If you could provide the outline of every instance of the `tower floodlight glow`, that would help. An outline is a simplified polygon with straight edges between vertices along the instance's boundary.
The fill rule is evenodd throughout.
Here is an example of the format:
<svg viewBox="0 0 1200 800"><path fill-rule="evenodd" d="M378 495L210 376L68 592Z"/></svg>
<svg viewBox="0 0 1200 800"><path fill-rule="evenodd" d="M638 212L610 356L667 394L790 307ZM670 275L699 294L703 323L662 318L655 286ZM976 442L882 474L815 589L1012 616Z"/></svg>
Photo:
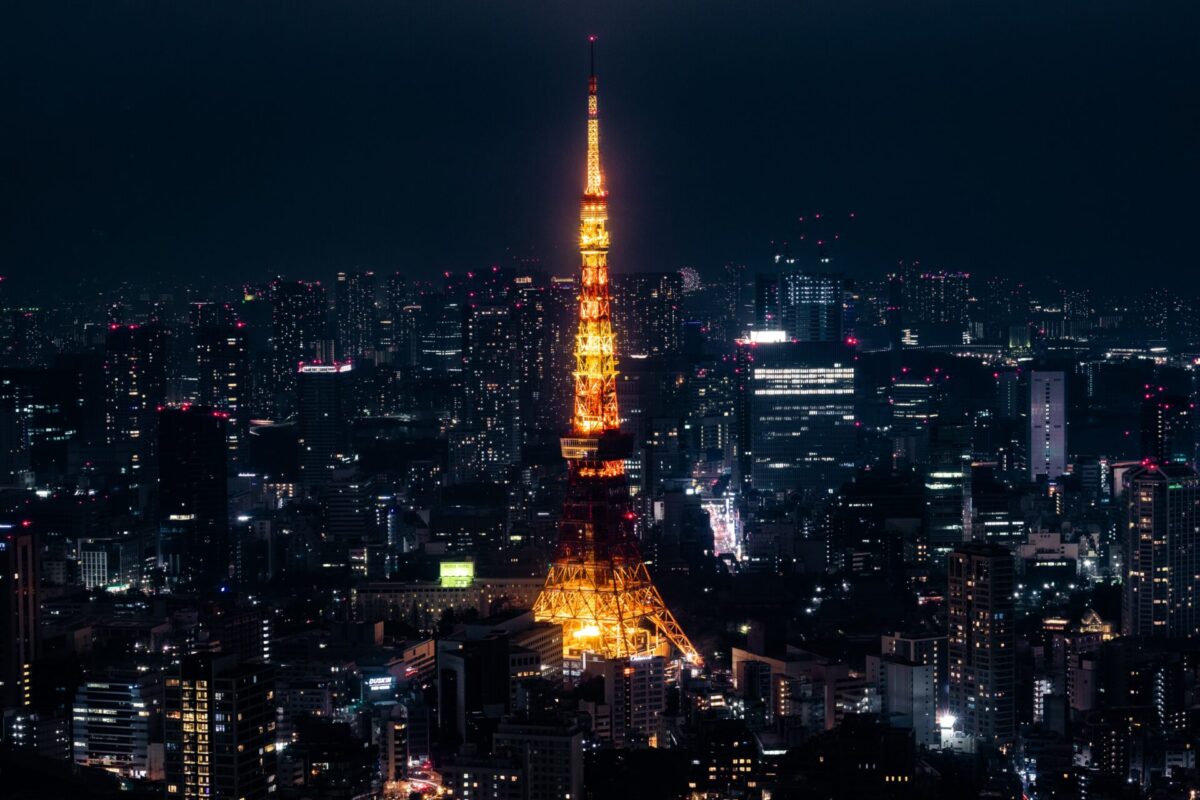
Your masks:
<svg viewBox="0 0 1200 800"><path fill-rule="evenodd" d="M535 618L563 626L564 656L575 660L589 652L609 659L668 653L673 649L689 662L700 663L699 655L654 587L636 543L624 460L632 451L630 438L620 432L616 386L617 375L608 273L607 193L600 157L599 113L593 37L589 37L592 67L588 84L586 182L580 208L580 247L582 267L579 302L579 324L575 342L574 405L570 432L560 443L569 467L568 486L555 557L542 592L534 606Z"/></svg>

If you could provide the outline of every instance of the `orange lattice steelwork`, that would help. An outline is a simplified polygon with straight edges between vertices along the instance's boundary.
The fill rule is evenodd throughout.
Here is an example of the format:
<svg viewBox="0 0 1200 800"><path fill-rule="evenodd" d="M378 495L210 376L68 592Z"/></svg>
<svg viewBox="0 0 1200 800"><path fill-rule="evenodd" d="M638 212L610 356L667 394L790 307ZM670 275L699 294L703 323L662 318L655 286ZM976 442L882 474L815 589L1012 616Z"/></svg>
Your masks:
<svg viewBox="0 0 1200 800"><path fill-rule="evenodd" d="M555 559L534 609L536 618L563 625L565 656L573 659L590 652L608 658L670 653L673 648L689 661L699 663L699 656L654 587L637 547L623 461L631 451L629 439L620 432L616 388L616 366L608 274L607 196L600 159L597 85L594 70L589 80L587 131L587 174L580 215L582 270L578 332L575 347L575 400L570 434L562 440L562 451L569 464L569 483Z"/></svg>

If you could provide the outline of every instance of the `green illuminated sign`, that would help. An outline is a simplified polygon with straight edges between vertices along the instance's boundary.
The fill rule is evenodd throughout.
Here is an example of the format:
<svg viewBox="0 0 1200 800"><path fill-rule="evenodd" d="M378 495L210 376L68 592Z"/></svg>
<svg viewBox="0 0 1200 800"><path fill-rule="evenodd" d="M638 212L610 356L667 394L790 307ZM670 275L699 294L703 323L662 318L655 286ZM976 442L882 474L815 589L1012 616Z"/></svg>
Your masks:
<svg viewBox="0 0 1200 800"><path fill-rule="evenodd" d="M472 561L442 561L440 567L439 582L442 587L453 588L459 588L468 587L472 584L474 575L474 565Z"/></svg>

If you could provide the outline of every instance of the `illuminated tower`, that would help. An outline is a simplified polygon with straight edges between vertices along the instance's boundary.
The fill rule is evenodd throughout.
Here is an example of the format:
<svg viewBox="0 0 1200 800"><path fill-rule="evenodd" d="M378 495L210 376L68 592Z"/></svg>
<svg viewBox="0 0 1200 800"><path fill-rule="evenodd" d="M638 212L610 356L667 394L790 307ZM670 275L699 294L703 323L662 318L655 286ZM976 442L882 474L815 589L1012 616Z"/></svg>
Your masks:
<svg viewBox="0 0 1200 800"><path fill-rule="evenodd" d="M536 619L563 625L564 656L575 660L589 652L608 659L667 653L674 647L689 661L699 662L698 654L666 606L650 578L636 544L623 460L631 451L631 440L619 430L614 339L611 316L608 266L607 197L600 161L597 86L594 69L589 80L587 135L587 181L581 204L580 229L582 276L579 291L579 322L575 343L574 410L570 433L562 441L562 452L569 465L569 480L556 555L542 592L534 606Z"/></svg>

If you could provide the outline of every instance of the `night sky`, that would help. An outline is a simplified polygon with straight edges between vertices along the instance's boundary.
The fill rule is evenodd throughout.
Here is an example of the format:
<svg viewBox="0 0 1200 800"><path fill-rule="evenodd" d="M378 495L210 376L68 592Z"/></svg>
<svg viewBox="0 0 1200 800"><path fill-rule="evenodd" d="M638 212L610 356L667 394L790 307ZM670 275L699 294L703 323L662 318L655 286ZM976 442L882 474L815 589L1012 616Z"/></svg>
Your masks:
<svg viewBox="0 0 1200 800"><path fill-rule="evenodd" d="M3 4L0 23L0 271L20 279L73 280L90 273L116 278L203 273L233 280L281 272L300 277L359 267L426 275L536 256L553 272L573 271L577 200L582 188L587 34L597 33L603 145L611 194L613 262L617 270L695 267L710 275L728 261L766 265L775 239L795 238L799 214L856 215L835 258L849 274L873 274L902 258L951 269L1108 281L1135 267L1170 284L1193 280L1200 174L1200 6L1197 2L829 0L779 3L681 0L581 4L569 2L332 2L64 2L30 0Z"/></svg>

